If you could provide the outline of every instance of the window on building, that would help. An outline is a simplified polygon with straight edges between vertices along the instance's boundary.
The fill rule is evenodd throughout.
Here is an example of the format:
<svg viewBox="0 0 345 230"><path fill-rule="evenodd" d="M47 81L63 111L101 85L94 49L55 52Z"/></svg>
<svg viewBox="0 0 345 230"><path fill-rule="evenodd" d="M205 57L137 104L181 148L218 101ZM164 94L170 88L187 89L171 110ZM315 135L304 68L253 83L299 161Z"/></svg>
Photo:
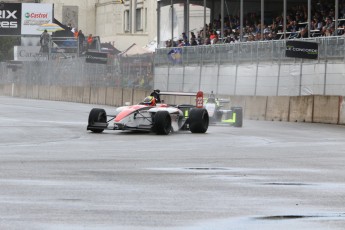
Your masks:
<svg viewBox="0 0 345 230"><path fill-rule="evenodd" d="M130 14L129 10L125 10L124 13L124 28L125 32L129 32L130 30Z"/></svg>
<svg viewBox="0 0 345 230"><path fill-rule="evenodd" d="M145 20L144 18L145 22L145 28L144 28L146 32L147 30L147 18L148 20L147 8L145 8Z"/></svg>
<svg viewBox="0 0 345 230"><path fill-rule="evenodd" d="M135 18L136 20L136 31L141 31L143 30L142 25L142 8L138 8L137 10L136 8L136 16L135 14L136 18Z"/></svg>

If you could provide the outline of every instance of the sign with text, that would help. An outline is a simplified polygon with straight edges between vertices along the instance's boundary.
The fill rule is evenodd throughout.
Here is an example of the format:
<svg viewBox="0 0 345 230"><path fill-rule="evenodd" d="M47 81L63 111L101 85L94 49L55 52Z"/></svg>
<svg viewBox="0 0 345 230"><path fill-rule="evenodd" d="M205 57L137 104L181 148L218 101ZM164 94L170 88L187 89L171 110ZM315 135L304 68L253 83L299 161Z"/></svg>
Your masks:
<svg viewBox="0 0 345 230"><path fill-rule="evenodd" d="M41 46L14 46L14 60L19 61L40 61L47 60L47 55L46 55L41 52L40 53Z"/></svg>
<svg viewBox="0 0 345 230"><path fill-rule="evenodd" d="M41 25L53 22L53 4L24 3L4 3L0 2L0 35L5 35L9 36L14 35L40 35L43 31L39 29Z"/></svg>
<svg viewBox="0 0 345 230"><path fill-rule="evenodd" d="M0 16L0 35L21 35L21 4L19 3L1 3Z"/></svg>
<svg viewBox="0 0 345 230"><path fill-rule="evenodd" d="M311 59L317 59L318 57L318 43L314 42L300 41L286 41L286 57L302 58Z"/></svg>
<svg viewBox="0 0 345 230"><path fill-rule="evenodd" d="M107 53L97 52L86 52L86 62L89 63L90 63L107 64L108 60L108 55Z"/></svg>
<svg viewBox="0 0 345 230"><path fill-rule="evenodd" d="M52 23L53 21L53 5L51 4L44 4L26 3L22 3L21 25L21 34L28 35L40 35L43 31L38 29L40 26L44 24Z"/></svg>

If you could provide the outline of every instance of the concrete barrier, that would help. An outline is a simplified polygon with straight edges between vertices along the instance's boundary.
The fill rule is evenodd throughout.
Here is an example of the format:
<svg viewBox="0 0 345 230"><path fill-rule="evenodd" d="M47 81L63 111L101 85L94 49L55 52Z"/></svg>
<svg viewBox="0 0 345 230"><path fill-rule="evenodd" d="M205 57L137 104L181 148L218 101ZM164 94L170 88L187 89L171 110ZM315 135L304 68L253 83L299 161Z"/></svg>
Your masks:
<svg viewBox="0 0 345 230"><path fill-rule="evenodd" d="M337 124L339 120L339 96L321 96L315 95L314 98L313 120L313 122L318 123L324 123Z"/></svg>
<svg viewBox="0 0 345 230"><path fill-rule="evenodd" d="M246 119L257 120L265 120L266 116L267 97L265 96L246 96L245 99L245 109L244 107L245 114L244 114Z"/></svg>
<svg viewBox="0 0 345 230"><path fill-rule="evenodd" d="M124 88L122 91L122 101L121 105L123 105L127 102L128 102L132 105L134 102L133 97L133 93L134 89Z"/></svg>
<svg viewBox="0 0 345 230"><path fill-rule="evenodd" d="M36 85L27 85L27 98L32 99L38 99L39 96L37 95L39 95L38 86Z"/></svg>
<svg viewBox="0 0 345 230"><path fill-rule="evenodd" d="M112 87L106 87L106 91L105 104L108 105L113 106L115 105L114 100L115 99L114 96L114 88Z"/></svg>
<svg viewBox="0 0 345 230"><path fill-rule="evenodd" d="M97 104L104 105L106 104L106 87L99 87L98 89L98 93Z"/></svg>
<svg viewBox="0 0 345 230"><path fill-rule="evenodd" d="M243 107L244 115L244 119L280 121L303 122L314 122L318 123L345 124L345 99L341 96L329 96L315 95L313 96L295 96L291 97L287 96L272 96L268 97L264 96L230 96L231 102L231 106L239 106ZM136 104L142 101L145 96L149 95L152 91L143 90L115 88L111 87L79 87L34 85L16 84L0 84L0 95L9 96L22 97L32 99L42 99L62 101L70 101L80 103L97 104L115 106L122 106L126 101L132 104ZM195 104L195 97L189 96L173 96L163 95L160 99L164 99L166 103L173 104ZM222 96L226 99L228 97Z"/></svg>
<svg viewBox="0 0 345 230"><path fill-rule="evenodd" d="M57 101L62 101L64 100L63 95L64 90L62 89L65 87L61 86L56 86L55 91L55 96Z"/></svg>
<svg viewBox="0 0 345 230"><path fill-rule="evenodd" d="M146 92L148 91L142 90L134 90L133 93L133 103L131 104L137 104L143 101L145 97L150 95L151 94Z"/></svg>
<svg viewBox="0 0 345 230"><path fill-rule="evenodd" d="M97 104L98 102L98 88L92 87L90 89L90 104Z"/></svg>
<svg viewBox="0 0 345 230"><path fill-rule="evenodd" d="M49 88L50 93L49 96L49 100L52 100L57 101L56 94L56 86L52 85L50 85Z"/></svg>
<svg viewBox="0 0 345 230"><path fill-rule="evenodd" d="M236 107L238 106L243 108L244 109L245 109L246 106L246 100L245 100L246 98L242 96L230 96L230 103L229 107L226 108L229 108L233 106L237 106ZM245 114L245 110L243 112L243 114Z"/></svg>
<svg viewBox="0 0 345 230"><path fill-rule="evenodd" d="M71 102L73 97L73 88L72 86L68 87L70 86L62 86L61 89L62 96L61 94L62 101L66 101Z"/></svg>
<svg viewBox="0 0 345 230"><path fill-rule="evenodd" d="M114 101L114 106L122 106L123 104L123 89L121 88L116 87L118 88L114 88L114 95L113 93Z"/></svg>
<svg viewBox="0 0 345 230"><path fill-rule="evenodd" d="M49 100L50 98L50 87L47 85L39 85L38 88L38 99Z"/></svg>
<svg viewBox="0 0 345 230"><path fill-rule="evenodd" d="M277 97L273 96L269 96L268 98L267 96L266 118L265 119L269 121L288 121L289 115L289 97L287 96L281 96Z"/></svg>
<svg viewBox="0 0 345 230"><path fill-rule="evenodd" d="M290 97L290 104L289 121L294 122L312 122L313 110L314 96L292 96L294 97Z"/></svg>
<svg viewBox="0 0 345 230"><path fill-rule="evenodd" d="M75 102L79 103L83 103L84 89L84 87L78 86L74 86L73 88L73 92L72 101Z"/></svg>
<svg viewBox="0 0 345 230"><path fill-rule="evenodd" d="M13 96L17 97L26 98L27 94L26 96L27 93L26 90L27 92L26 85L24 84L14 84L13 87Z"/></svg>
<svg viewBox="0 0 345 230"><path fill-rule="evenodd" d="M83 91L82 102L84 103L91 104L91 87L83 87Z"/></svg>
<svg viewBox="0 0 345 230"><path fill-rule="evenodd" d="M345 123L345 98L342 96L340 96L339 99L339 120L338 124L344 125Z"/></svg>
<svg viewBox="0 0 345 230"><path fill-rule="evenodd" d="M174 104L178 105L185 104L189 104L196 105L196 97L194 96L175 96L174 100ZM169 103L168 100L167 102Z"/></svg>

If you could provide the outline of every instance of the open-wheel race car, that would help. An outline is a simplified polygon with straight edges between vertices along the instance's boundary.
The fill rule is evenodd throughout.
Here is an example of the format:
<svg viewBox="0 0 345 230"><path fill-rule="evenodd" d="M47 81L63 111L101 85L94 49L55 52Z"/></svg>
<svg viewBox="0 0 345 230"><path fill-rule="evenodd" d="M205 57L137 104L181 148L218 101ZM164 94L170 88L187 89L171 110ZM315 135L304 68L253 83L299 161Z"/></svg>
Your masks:
<svg viewBox="0 0 345 230"><path fill-rule="evenodd" d="M221 124L228 125L236 127L242 127L243 123L243 108L238 106L233 106L229 109L223 109L225 103L230 103L230 100L226 99L222 99L216 98L212 91L208 98L204 98L204 107L208 112L210 120L210 124Z"/></svg>
<svg viewBox="0 0 345 230"><path fill-rule="evenodd" d="M209 123L209 116L207 111L203 106L203 92L191 93L161 92L158 90L154 90L151 95L145 98L144 101L136 105L125 106L117 107L112 115L107 114L105 110L101 108L93 108L89 114L87 130L89 130L95 133L100 133L106 130L128 130L148 132L153 132L162 135L167 135L171 132L175 132L181 130L189 130L193 133L204 133L207 131ZM176 105L172 105L161 103L160 95L192 96L196 96L196 105L186 104Z"/></svg>

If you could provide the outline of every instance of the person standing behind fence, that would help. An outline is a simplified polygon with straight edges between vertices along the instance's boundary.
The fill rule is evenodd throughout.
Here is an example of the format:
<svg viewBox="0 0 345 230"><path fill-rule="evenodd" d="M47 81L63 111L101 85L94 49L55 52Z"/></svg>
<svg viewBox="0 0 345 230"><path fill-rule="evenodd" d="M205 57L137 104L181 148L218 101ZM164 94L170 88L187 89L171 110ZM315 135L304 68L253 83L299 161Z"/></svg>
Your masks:
<svg viewBox="0 0 345 230"><path fill-rule="evenodd" d="M49 50L50 34L46 31L48 30L43 30L45 31L41 34L40 38L41 52L46 53L50 52L49 51Z"/></svg>
<svg viewBox="0 0 345 230"><path fill-rule="evenodd" d="M90 33L87 39L87 49L91 49L93 41L92 33L91 35Z"/></svg>
<svg viewBox="0 0 345 230"><path fill-rule="evenodd" d="M78 35L78 41L79 49L79 53L83 53L84 51L84 45L85 37L82 31L83 30L79 30Z"/></svg>

